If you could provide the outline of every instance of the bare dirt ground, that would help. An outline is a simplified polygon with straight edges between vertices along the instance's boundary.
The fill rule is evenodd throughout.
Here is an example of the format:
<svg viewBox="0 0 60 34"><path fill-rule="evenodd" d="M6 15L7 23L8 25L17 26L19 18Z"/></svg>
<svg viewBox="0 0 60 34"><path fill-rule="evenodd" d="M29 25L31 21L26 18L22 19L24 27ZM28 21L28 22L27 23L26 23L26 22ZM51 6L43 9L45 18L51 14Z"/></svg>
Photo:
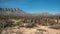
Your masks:
<svg viewBox="0 0 60 34"><path fill-rule="evenodd" d="M60 30L59 30L48 28L50 26L44 26L38 25L38 27L30 28L26 28L17 26L10 28L6 29L2 31L2 34L60 34Z"/></svg>
<svg viewBox="0 0 60 34"><path fill-rule="evenodd" d="M40 26L36 28L37 30L37 28L39 29L48 30L46 31L50 34L60 34L60 30L59 30L48 28L50 26Z"/></svg>

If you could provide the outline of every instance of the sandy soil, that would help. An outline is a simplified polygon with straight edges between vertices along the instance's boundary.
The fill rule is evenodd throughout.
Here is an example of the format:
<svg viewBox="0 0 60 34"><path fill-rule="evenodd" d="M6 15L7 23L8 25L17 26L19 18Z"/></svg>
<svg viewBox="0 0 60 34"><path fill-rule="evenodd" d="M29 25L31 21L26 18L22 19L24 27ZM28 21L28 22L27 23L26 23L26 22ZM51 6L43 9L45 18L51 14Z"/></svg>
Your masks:
<svg viewBox="0 0 60 34"><path fill-rule="evenodd" d="M37 27L31 28L26 28L17 26L10 28L10 27L4 30L3 30L1 34L60 34L60 30L59 30L48 28L50 26L46 26L38 25ZM21 21L19 20L15 21L17 20L12 20L16 22L14 23ZM47 31L44 31L45 30Z"/></svg>
<svg viewBox="0 0 60 34"><path fill-rule="evenodd" d="M43 26L39 25L38 27L30 28L26 28L17 26L10 28L6 29L2 31L2 34L9 33L7 34L60 34L60 30L59 30L48 28L50 26ZM38 31L38 29L47 30L45 31ZM41 32L42 32L43 33L41 33Z"/></svg>

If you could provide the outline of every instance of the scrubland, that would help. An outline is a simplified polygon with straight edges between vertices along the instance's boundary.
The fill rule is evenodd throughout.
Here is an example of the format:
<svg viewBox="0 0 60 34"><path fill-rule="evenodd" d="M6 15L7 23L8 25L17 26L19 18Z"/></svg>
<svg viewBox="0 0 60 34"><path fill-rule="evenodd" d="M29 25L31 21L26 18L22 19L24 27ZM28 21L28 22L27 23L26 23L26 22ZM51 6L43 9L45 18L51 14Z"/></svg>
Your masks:
<svg viewBox="0 0 60 34"><path fill-rule="evenodd" d="M60 34L60 20L59 16L55 17L57 16L50 17L52 16L44 17L39 17L41 16L37 17L38 16L34 17L22 16L24 17L18 16L19 17L15 16L16 17L12 16L14 17L6 16L0 16L0 34Z"/></svg>

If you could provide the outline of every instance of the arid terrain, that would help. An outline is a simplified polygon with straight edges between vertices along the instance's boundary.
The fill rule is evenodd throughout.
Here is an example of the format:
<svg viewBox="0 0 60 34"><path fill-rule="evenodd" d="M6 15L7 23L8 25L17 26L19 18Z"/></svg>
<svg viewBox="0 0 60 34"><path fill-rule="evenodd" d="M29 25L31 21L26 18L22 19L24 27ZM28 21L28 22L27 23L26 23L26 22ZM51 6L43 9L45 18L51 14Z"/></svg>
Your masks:
<svg viewBox="0 0 60 34"><path fill-rule="evenodd" d="M2 33L0 34L60 34L60 30L59 30L48 28L48 26L43 26L32 28L27 28L15 26L16 27L9 28L8 27L6 31L6 29L2 31Z"/></svg>
<svg viewBox="0 0 60 34"><path fill-rule="evenodd" d="M5 13L1 12L2 11L1 9L3 8L0 8L0 10L1 14L0 12L0 34L60 34L60 16L58 15L52 15L47 13L41 14L43 15L39 14L41 15L37 14L27 14L24 12L21 11L23 10L15 9L14 10L12 9L13 10L9 9L8 11L7 7L4 11L6 12L3 12ZM20 11L20 12L19 13L19 11ZM8 13L7 14L7 12L8 12ZM47 14L48 14L48 15L47 16Z"/></svg>
<svg viewBox="0 0 60 34"><path fill-rule="evenodd" d="M47 22L45 24L42 22L42 23L39 23L38 19L35 24L34 20L31 23L29 22L31 20L27 19L25 20L25 19L10 19L6 21L2 19L2 20L0 20L0 22L3 22L4 21L4 22L9 22L5 24L3 23L5 25L1 25L2 28L2 30L1 30L1 34L60 34L60 24L59 24L60 22L59 22L60 20L58 21L58 23L55 24L55 23L49 24L49 23L47 24ZM55 22L57 22L57 20L55 20L53 19L53 20L51 19L52 21L54 20ZM57 25L58 25L58 26ZM51 28L52 27L52 28Z"/></svg>

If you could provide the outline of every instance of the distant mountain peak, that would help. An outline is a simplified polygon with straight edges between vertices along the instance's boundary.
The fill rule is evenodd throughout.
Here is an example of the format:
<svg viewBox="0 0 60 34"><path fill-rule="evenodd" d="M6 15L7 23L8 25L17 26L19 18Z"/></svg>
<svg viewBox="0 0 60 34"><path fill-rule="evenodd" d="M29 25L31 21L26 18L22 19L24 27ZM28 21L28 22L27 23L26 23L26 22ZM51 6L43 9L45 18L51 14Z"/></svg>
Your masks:
<svg viewBox="0 0 60 34"><path fill-rule="evenodd" d="M0 11L17 11L21 9L18 8L0 8Z"/></svg>
<svg viewBox="0 0 60 34"><path fill-rule="evenodd" d="M36 16L48 16L53 15L47 12L37 12L39 13L34 13L31 15Z"/></svg>
<svg viewBox="0 0 60 34"><path fill-rule="evenodd" d="M26 13L22 10L18 8L0 8L0 14L5 14L3 15L7 14L6 15L12 14L10 15L17 15L24 14Z"/></svg>

